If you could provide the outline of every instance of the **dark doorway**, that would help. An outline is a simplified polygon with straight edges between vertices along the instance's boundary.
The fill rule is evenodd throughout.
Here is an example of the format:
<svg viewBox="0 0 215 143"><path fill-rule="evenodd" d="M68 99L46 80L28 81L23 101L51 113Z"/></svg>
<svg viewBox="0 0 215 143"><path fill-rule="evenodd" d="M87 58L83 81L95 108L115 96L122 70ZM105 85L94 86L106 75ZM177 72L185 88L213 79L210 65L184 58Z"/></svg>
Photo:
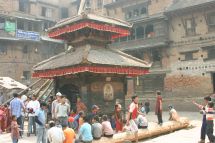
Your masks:
<svg viewBox="0 0 215 143"><path fill-rule="evenodd" d="M79 88L77 86L69 84L68 84L66 85L65 85L60 88L60 92L65 95L66 95L67 99L70 101L71 106L71 110L76 111L76 109L77 97L80 96Z"/></svg>
<svg viewBox="0 0 215 143"><path fill-rule="evenodd" d="M215 92L215 73L212 73L212 77L213 89L214 94Z"/></svg>

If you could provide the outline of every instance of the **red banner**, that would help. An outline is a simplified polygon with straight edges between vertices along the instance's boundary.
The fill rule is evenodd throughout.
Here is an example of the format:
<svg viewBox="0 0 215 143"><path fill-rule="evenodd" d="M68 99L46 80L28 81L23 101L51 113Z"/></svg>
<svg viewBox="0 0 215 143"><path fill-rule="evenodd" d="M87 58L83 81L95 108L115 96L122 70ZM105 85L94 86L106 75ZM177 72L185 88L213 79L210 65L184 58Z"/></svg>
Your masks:
<svg viewBox="0 0 215 143"><path fill-rule="evenodd" d="M63 76L71 74L75 74L83 72L101 73L118 74L120 74L132 76L136 76L143 75L149 73L149 71L148 69L144 69L131 67L110 67L92 66L78 66L80 67L75 67L60 69L56 69L44 71L36 71L32 76L36 78L51 78L59 76Z"/></svg>
<svg viewBox="0 0 215 143"><path fill-rule="evenodd" d="M90 22L88 22L84 21L86 22L81 22L76 24L70 25L68 25L64 27L56 29L55 31L49 32L48 36L51 38L59 38L60 35L61 37L61 35L69 32L73 32L84 28L91 28L96 30L109 32L116 33L116 35L115 33L113 37L112 35L112 39L113 39L126 36L130 35L130 31L124 28L116 27L109 25L105 24L101 24Z"/></svg>

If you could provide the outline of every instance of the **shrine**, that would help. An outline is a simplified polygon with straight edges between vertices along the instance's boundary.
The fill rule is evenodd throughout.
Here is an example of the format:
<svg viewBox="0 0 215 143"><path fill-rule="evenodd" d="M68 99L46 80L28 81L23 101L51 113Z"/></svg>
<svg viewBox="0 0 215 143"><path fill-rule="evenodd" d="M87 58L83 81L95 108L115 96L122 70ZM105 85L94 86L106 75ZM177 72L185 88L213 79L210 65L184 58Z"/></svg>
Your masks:
<svg viewBox="0 0 215 143"><path fill-rule="evenodd" d="M125 100L128 90L127 79L143 75L148 73L151 65L144 61L131 56L118 50L109 48L109 44L116 38L127 36L129 36L132 25L126 22L116 19L83 12L83 13L74 17L63 20L59 22L53 27L48 30L48 34L50 38L65 40L67 49L64 53L62 53L35 65L33 76L35 78L45 78L54 79L55 85L55 92L59 91L67 96L71 103L71 107L74 109L77 101L77 97L81 97L83 101L87 106L90 111L91 106L95 104L99 106L102 112L108 114L113 112L115 103L120 102L125 109Z"/></svg>

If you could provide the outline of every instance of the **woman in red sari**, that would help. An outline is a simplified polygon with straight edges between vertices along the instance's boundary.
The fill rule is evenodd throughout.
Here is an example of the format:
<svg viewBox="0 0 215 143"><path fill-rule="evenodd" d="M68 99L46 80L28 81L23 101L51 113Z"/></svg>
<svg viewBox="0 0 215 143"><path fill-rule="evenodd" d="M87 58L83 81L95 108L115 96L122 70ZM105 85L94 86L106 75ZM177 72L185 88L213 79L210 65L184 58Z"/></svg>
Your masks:
<svg viewBox="0 0 215 143"><path fill-rule="evenodd" d="M123 127L122 117L121 110L121 105L120 104L116 104L115 107L115 116L116 128L116 132L118 132L122 131Z"/></svg>

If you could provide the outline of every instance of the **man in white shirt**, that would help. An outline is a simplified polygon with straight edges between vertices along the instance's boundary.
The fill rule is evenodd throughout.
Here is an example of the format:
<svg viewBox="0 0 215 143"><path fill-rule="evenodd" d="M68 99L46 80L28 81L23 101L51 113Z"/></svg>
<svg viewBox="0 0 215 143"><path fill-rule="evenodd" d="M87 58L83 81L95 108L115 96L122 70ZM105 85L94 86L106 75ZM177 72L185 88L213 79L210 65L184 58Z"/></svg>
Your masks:
<svg viewBox="0 0 215 143"><path fill-rule="evenodd" d="M32 97L32 100L28 102L30 103L27 104L27 108L29 115L28 113L29 118L28 123L28 131L27 136L29 137L31 133L32 133L36 134L36 130L35 115L35 111L39 109L40 109L40 105L39 101L38 101L36 96L34 94ZM32 130L32 125L33 127L33 133Z"/></svg>
<svg viewBox="0 0 215 143"><path fill-rule="evenodd" d="M66 103L66 99L63 95L61 98L61 103L57 105L56 110L56 114L58 122L62 125L63 124L68 123L68 116L70 112L70 107L68 103Z"/></svg>
<svg viewBox="0 0 215 143"><path fill-rule="evenodd" d="M52 108L51 106L52 111L51 109L52 119L56 121L57 117L56 113L56 109L57 105L61 102L61 97L62 95L59 91L56 95L56 101L55 99L52 103Z"/></svg>
<svg viewBox="0 0 215 143"><path fill-rule="evenodd" d="M47 133L49 142L52 143L63 143L63 142L65 139L64 133L62 129L62 128L55 126L55 125L54 121L50 121L49 125L50 127L50 128Z"/></svg>

